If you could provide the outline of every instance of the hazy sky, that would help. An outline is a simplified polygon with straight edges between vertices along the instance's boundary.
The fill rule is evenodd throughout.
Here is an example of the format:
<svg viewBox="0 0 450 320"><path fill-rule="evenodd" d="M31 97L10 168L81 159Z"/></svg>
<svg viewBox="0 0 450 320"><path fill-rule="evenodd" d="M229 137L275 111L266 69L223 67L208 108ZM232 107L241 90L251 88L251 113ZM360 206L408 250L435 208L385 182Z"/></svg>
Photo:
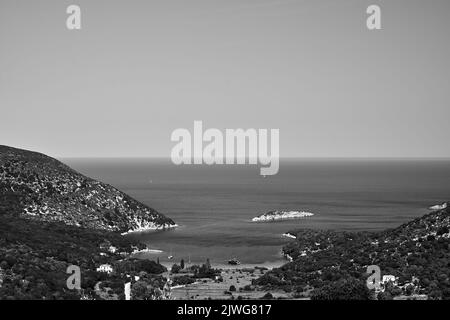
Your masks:
<svg viewBox="0 0 450 320"><path fill-rule="evenodd" d="M41 1L0 0L0 143L43 152L56 157L113 156L170 156L172 131L178 127L192 128L194 120L202 120L205 127L220 128L280 128L280 156L319 157L450 157L450 1L378 0L163 0L159 1L113 0ZM382 31L369 31L366 27L366 7L376 3L382 8ZM75 3L82 8L82 31L69 31L66 27L66 7Z"/></svg>

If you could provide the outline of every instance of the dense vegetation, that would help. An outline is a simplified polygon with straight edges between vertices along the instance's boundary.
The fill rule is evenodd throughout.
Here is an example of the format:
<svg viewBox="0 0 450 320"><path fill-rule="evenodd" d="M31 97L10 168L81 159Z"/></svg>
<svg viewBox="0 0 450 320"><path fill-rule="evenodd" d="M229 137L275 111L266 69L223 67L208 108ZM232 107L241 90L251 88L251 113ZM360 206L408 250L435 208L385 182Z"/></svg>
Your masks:
<svg viewBox="0 0 450 320"><path fill-rule="evenodd" d="M297 238L283 248L284 254L292 259L291 262L262 276L254 283L270 288L281 288L298 296L310 297L314 299L369 299L377 297L383 299L405 296L414 298L423 295L430 299L450 299L450 236L449 232L450 218L450 209L446 208L421 217L392 230L376 233L361 232L357 233L308 230L300 230L288 232ZM382 275L394 275L397 279L395 284L389 283L379 292L371 292L367 289L366 282L368 276L366 272L369 265L379 265Z"/></svg>
<svg viewBox="0 0 450 320"><path fill-rule="evenodd" d="M129 254L140 245L130 241L116 233L80 228L55 222L51 223L25 219L15 214L11 214L1 209L0 214L0 283L0 299L79 299L83 294L94 297L94 287L97 282L108 279L119 283L123 292L123 274L117 273L111 277L95 270L99 265L108 263L114 266L120 266L125 263L120 261L125 253ZM80 267L83 291L69 290L66 285L66 281L69 276L66 272L68 265L76 265ZM107 241L115 246L121 254L113 254L100 248L101 244ZM159 273L164 270L159 264L155 271ZM149 270L144 265L142 269ZM126 267L123 267L122 271L126 271ZM142 266L138 265L137 270Z"/></svg>

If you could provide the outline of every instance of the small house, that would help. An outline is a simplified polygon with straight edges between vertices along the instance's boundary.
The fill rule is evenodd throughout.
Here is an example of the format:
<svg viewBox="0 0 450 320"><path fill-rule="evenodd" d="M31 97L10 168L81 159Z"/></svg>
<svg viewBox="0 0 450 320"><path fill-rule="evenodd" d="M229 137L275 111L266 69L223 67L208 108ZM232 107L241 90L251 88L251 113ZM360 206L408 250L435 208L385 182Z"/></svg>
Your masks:
<svg viewBox="0 0 450 320"><path fill-rule="evenodd" d="M95 270L98 272L104 272L109 274L113 272L113 269L111 265L107 264L103 264Z"/></svg>

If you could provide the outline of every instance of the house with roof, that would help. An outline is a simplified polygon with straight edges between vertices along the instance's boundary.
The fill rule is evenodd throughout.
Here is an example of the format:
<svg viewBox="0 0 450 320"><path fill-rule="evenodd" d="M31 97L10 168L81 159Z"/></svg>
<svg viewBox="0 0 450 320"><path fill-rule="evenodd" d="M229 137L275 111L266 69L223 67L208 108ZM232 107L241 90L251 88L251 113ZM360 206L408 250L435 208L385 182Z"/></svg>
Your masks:
<svg viewBox="0 0 450 320"><path fill-rule="evenodd" d="M107 264L103 264L99 266L96 270L98 272L104 272L109 274L113 272L113 269L111 265Z"/></svg>
<svg viewBox="0 0 450 320"><path fill-rule="evenodd" d="M397 285L397 282L398 278L393 275L383 275L381 283L384 287L385 286L390 282L394 285Z"/></svg>

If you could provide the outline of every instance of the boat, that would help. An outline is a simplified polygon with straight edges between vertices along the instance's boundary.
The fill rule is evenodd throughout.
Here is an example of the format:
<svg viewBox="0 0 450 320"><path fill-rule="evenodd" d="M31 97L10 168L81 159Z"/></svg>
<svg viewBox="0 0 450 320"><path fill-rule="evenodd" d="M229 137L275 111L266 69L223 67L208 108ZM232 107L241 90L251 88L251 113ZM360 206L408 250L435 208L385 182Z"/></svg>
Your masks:
<svg viewBox="0 0 450 320"><path fill-rule="evenodd" d="M237 259L235 258L231 259L228 261L228 264L233 265L238 265L242 263Z"/></svg>

